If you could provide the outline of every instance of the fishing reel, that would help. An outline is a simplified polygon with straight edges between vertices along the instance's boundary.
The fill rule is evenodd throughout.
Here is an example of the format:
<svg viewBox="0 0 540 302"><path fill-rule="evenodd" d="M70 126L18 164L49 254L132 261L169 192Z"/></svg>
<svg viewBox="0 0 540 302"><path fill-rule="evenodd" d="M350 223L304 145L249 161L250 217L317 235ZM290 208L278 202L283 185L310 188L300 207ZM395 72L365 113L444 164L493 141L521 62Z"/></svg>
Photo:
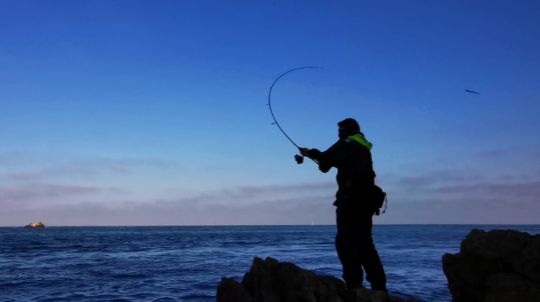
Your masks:
<svg viewBox="0 0 540 302"><path fill-rule="evenodd" d="M296 154L294 157L296 162L298 163L296 164L302 164L304 161L304 156L300 155L301 154Z"/></svg>

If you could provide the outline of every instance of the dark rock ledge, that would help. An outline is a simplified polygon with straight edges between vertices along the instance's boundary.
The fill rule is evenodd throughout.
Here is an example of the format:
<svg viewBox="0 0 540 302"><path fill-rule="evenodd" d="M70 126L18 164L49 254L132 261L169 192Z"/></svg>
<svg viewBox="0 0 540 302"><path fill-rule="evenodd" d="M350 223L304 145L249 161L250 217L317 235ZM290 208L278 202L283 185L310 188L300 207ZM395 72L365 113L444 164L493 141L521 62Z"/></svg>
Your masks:
<svg viewBox="0 0 540 302"><path fill-rule="evenodd" d="M540 235L533 235L512 230L498 230L487 232L473 229L462 243L458 254L444 254L443 259L443 270L447 277L450 291L454 302L540 302ZM408 301L400 297L390 296L384 293L365 289L347 291L343 282L336 278L328 276L319 276L310 271L301 268L291 263L281 262L271 258L264 260L255 257L251 270L246 273L241 283L229 278L223 278L217 289L217 302L382 302Z"/></svg>
<svg viewBox="0 0 540 302"><path fill-rule="evenodd" d="M527 233L510 230L499 230L487 232L473 229L462 243L458 254L444 254L443 259L443 268L448 280L448 285L454 302L467 302L471 301L488 302L540 302L540 235L533 236Z"/></svg>
<svg viewBox="0 0 540 302"><path fill-rule="evenodd" d="M301 268L292 263L278 261L272 258L261 259L255 257L250 271L246 273L241 283L229 278L222 278L217 290L217 302L391 302L414 301L388 295L380 291L372 291L364 288L353 291L347 291L342 280L329 276L319 276L312 272Z"/></svg>

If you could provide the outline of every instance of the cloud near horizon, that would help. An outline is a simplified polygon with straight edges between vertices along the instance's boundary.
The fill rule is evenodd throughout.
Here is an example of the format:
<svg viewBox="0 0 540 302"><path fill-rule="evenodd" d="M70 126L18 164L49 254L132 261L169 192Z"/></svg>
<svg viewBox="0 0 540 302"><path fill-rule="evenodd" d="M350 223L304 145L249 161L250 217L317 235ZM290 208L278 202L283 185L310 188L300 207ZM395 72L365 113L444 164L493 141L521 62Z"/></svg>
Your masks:
<svg viewBox="0 0 540 302"><path fill-rule="evenodd" d="M162 178L166 172L179 168L178 163L157 159L129 159L97 158L54 161L33 170L26 169L22 162L4 167L0 174L3 183L0 187L0 203L4 209L0 212L0 225L21 225L33 220L43 220L52 225L185 225L272 224L334 224L333 196L337 186L331 176L320 182L302 182L253 185L239 185L225 189L215 187L185 191L181 188L167 191L153 183L138 186L141 177L145 177L149 167L156 173L148 177L164 182ZM487 176L457 168L432 170L416 173L387 175L383 173L378 177L379 183L389 194L389 208L387 213L375 219L379 223L536 223L540 213L538 198L540 194L540 171L536 174L499 174ZM166 184L174 187L179 181L175 176ZM14 154L4 155L0 157L5 161Z"/></svg>
<svg viewBox="0 0 540 302"><path fill-rule="evenodd" d="M84 202L60 204L37 208L17 209L0 213L0 220L3 225L21 225L29 222L21 221L16 221L11 217L23 217L27 220L42 220L51 225L222 225L245 224L308 224L312 223L323 224L333 223L331 200L332 193L328 194L317 189L329 187L327 183L322 184L306 184L313 189L301 191L302 184L287 186L271 186L241 187L231 190L220 190L201 194L191 197L167 200L147 201Z"/></svg>
<svg viewBox="0 0 540 302"><path fill-rule="evenodd" d="M396 223L444 223L451 224L455 223L474 224L537 224L540 216L540 175L522 176L517 177L494 175L490 177L466 174L461 171L455 170L453 171L431 172L414 176L392 176L388 181L390 208L389 214L381 218L381 222Z"/></svg>
<svg viewBox="0 0 540 302"><path fill-rule="evenodd" d="M40 219L51 225L215 225L286 224L334 224L333 196L336 186L333 181L251 186L239 186L235 188L207 191L189 196L145 199L123 194L119 189L113 197L107 197L104 192L114 190L110 188L52 185L9 187L0 187L0 202L13 205L0 213L1 225L19 225ZM461 177L457 171L435 172L415 176L387 177L384 187L389 192L389 207L387 213L376 218L376 223L451 223L490 224L537 223L540 211L537 200L540 195L540 177L511 182L503 182L495 176L491 181L485 178L477 179L473 176ZM45 197L72 201L61 203L49 204L42 202L37 206L32 206L34 201ZM14 206L17 202L22 205L26 199L27 206ZM26 221L19 221L22 216Z"/></svg>
<svg viewBox="0 0 540 302"><path fill-rule="evenodd" d="M32 180L35 181L48 180L52 178L66 178L71 179L74 177L89 178L111 173L118 174L134 173L138 170L145 168L149 168L162 171L162 170L181 169L180 165L175 161L152 158L123 158L91 157L75 159L56 159L40 160L38 155L33 155L26 153L20 155L15 152L9 153L0 154L0 177L8 181Z"/></svg>

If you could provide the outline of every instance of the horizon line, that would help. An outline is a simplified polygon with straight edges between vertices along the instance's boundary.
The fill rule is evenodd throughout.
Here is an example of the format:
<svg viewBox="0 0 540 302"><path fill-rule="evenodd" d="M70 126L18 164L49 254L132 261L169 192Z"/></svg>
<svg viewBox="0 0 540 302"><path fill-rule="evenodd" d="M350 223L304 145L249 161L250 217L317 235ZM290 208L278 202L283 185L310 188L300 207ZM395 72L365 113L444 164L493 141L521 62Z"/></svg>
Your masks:
<svg viewBox="0 0 540 302"><path fill-rule="evenodd" d="M336 224L247 224L207 225L174 225L169 225L45 225L45 228L75 227L281 227L304 226L310 227L323 226L336 226ZM382 223L378 224L374 223L373 226L398 226L423 225L452 226L467 226L465 225L474 226L540 226L540 223L535 224L525 223L502 223L498 224L494 223L489 223L485 224L479 223L407 223ZM25 225L0 225L0 228L26 228Z"/></svg>

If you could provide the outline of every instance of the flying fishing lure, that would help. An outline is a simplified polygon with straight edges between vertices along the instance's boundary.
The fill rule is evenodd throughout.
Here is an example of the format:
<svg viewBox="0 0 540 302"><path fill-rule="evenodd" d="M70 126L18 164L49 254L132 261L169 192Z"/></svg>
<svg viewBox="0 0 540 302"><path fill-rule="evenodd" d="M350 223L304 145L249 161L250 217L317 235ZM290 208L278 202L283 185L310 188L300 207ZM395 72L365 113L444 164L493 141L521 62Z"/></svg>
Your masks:
<svg viewBox="0 0 540 302"><path fill-rule="evenodd" d="M303 66L301 67L297 67L289 70L281 74L274 80L269 89L268 96L268 102L267 104L269 108L270 113L274 122L272 124L277 126L278 128L285 137L298 149L300 148L298 144L286 133L279 123L274 113L272 108L271 97L273 89L277 82L283 77L288 74L298 70L309 69L320 69L323 67L311 66ZM295 155L296 160L300 165L303 161L303 156L299 155Z"/></svg>
<svg viewBox="0 0 540 302"><path fill-rule="evenodd" d="M479 92L467 89L466 88L465 92L473 94L481 94Z"/></svg>

